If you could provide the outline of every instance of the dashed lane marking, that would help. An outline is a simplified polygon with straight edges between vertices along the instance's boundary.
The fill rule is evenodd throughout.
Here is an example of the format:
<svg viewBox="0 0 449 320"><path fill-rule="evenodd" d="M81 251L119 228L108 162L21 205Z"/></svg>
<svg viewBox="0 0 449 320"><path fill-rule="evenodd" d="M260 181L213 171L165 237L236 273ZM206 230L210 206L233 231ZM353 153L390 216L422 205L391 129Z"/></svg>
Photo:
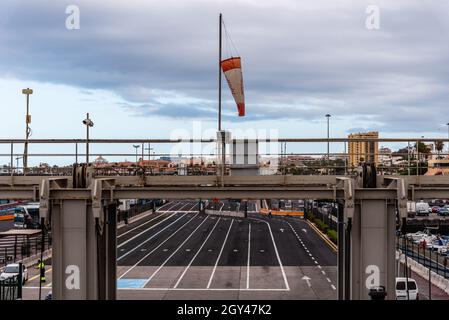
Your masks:
<svg viewBox="0 0 449 320"><path fill-rule="evenodd" d="M208 240L215 229L220 220L220 218L219 218L200 247L185 269L184 270L180 277L178 279L174 287L175 288L177 288L182 279L193 262L204 246Z"/></svg>
<svg viewBox="0 0 449 320"><path fill-rule="evenodd" d="M234 220L232 219L228 230L224 240L220 251L215 264L208 282L207 289L209 289L214 275L220 258L227 240L228 237Z"/></svg>
<svg viewBox="0 0 449 320"><path fill-rule="evenodd" d="M156 269L153 273L145 282L143 286L144 288L151 280L163 267L176 253L193 235L201 226L206 221L208 217L207 217L203 219L203 220L190 234L176 249L160 266Z"/></svg>
<svg viewBox="0 0 449 320"><path fill-rule="evenodd" d="M180 227L173 233L155 248L144 256L144 257L139 260L131 267L118 278L119 280L133 269L141 262L149 256L155 251L158 249L166 242L171 238L179 231L197 216L199 214L197 214L192 217Z"/></svg>
<svg viewBox="0 0 449 320"><path fill-rule="evenodd" d="M117 261L121 260L122 259L126 256L128 255L135 250L140 247L144 244L149 241L169 227L185 216L187 214L183 214L185 215L182 215L174 221L160 230L144 241L141 242L135 247L128 252L123 255L119 257L118 257ZM163 221L159 222L160 223L166 220L165 218ZM170 215L168 218L171 217ZM194 218L196 216L195 214ZM191 219L193 219L192 217Z"/></svg>

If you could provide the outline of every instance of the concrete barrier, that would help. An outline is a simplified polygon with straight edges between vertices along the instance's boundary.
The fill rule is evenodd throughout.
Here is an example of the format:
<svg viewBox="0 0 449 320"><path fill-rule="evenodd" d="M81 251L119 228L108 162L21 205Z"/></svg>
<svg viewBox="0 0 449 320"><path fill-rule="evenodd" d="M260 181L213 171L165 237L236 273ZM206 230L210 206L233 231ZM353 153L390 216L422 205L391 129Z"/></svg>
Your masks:
<svg viewBox="0 0 449 320"><path fill-rule="evenodd" d="M229 211L225 211L213 210L206 209L205 212L206 214L213 215L231 217L239 217L244 218L245 216L244 212Z"/></svg>
<svg viewBox="0 0 449 320"><path fill-rule="evenodd" d="M446 279L442 276L433 271L430 272L431 283L445 292L449 294L449 279ZM413 272L414 272L426 280L429 280L429 269L423 265L414 260L410 258L407 259L407 263L411 268ZM400 257L400 261L403 265L405 262L405 255L401 253Z"/></svg>
<svg viewBox="0 0 449 320"><path fill-rule="evenodd" d="M38 260L41 258L40 253L28 257L21 260L17 260L16 263L22 262L27 268L29 268L37 264ZM47 249L49 250L44 251L43 256L43 260L45 260L51 257L52 255L52 249Z"/></svg>
<svg viewBox="0 0 449 320"><path fill-rule="evenodd" d="M128 219L128 224L132 223L133 222L137 221L150 215L154 213L153 212L152 210L148 210L138 214ZM121 221L117 223L117 229L119 229L125 226L126 224L123 222L125 221Z"/></svg>

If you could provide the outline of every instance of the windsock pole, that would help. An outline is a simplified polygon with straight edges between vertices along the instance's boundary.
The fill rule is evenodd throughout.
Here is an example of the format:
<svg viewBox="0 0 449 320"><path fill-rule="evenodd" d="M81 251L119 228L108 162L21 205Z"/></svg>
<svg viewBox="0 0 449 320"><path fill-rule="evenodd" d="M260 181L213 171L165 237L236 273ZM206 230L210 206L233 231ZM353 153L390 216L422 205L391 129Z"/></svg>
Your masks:
<svg viewBox="0 0 449 320"><path fill-rule="evenodd" d="M221 86L222 79L221 63L222 59L222 15L220 12L219 19L219 49L218 74L218 131L221 131L221 105L222 85Z"/></svg>
<svg viewBox="0 0 449 320"><path fill-rule="evenodd" d="M220 12L219 19L219 54L218 69L219 73L218 78L218 130L220 133L222 129L221 122L221 114L222 86L221 81L222 83L222 72L221 68L222 54L222 15ZM226 156L225 152L226 152L225 140L223 134L223 132L220 136L222 140L220 144L221 146L221 171L220 169L221 177L221 181L223 187L224 182L225 166Z"/></svg>

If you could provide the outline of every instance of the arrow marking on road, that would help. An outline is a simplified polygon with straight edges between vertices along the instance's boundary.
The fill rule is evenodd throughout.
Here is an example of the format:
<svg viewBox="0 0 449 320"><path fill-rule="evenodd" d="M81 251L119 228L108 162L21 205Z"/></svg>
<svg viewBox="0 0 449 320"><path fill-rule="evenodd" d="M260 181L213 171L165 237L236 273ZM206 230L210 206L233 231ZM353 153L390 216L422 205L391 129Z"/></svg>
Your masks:
<svg viewBox="0 0 449 320"><path fill-rule="evenodd" d="M308 287L311 287L310 280L312 279L306 276L304 276L303 275L302 280L305 280L307 283Z"/></svg>

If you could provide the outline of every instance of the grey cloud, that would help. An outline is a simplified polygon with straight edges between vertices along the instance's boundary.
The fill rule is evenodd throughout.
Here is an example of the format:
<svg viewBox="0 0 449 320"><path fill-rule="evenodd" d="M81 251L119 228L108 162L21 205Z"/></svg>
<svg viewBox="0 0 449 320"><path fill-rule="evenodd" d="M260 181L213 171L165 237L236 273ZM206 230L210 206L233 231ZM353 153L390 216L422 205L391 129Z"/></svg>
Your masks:
<svg viewBox="0 0 449 320"><path fill-rule="evenodd" d="M203 1L126 1L71 1L81 8L81 31L65 30L65 3L39 0L31 2L6 0L0 4L0 74L26 79L68 84L87 89L107 89L115 92L128 102L122 106L139 115L178 118L202 117L208 119L216 118L217 36L217 14L222 10L229 31L243 59L248 121L274 119L293 119L315 121L330 111L338 117L352 117L357 121L373 122L370 127L393 131L435 131L436 122L446 113L446 103L449 99L449 3L433 0L375 0L381 11L381 30L369 31L365 29L365 7L374 1L350 0L343 2L319 1L300 3L293 1L256 2L241 0L223 2ZM226 121L235 118L235 108L224 82ZM173 93L192 101L162 103L156 99Z"/></svg>

